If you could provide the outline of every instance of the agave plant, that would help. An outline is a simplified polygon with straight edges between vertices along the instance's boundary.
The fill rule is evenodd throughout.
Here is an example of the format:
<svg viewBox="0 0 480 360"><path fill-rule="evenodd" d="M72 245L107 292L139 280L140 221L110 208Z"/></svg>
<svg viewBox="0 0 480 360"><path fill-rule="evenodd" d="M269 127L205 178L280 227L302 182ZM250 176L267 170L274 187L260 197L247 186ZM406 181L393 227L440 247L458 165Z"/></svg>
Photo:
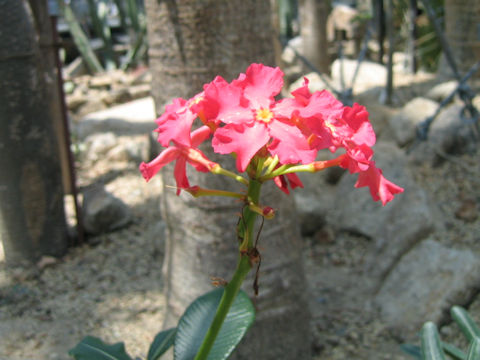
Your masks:
<svg viewBox="0 0 480 360"><path fill-rule="evenodd" d="M480 329L465 309L459 306L453 306L451 309L451 315L453 319L457 324L469 343L467 351L465 352L452 344L441 341L439 335L437 327L433 322L426 322L423 326L421 332L421 346L417 346L408 344L402 345L402 349L414 358L420 360L446 360L448 355L448 359L463 360L480 360Z"/></svg>

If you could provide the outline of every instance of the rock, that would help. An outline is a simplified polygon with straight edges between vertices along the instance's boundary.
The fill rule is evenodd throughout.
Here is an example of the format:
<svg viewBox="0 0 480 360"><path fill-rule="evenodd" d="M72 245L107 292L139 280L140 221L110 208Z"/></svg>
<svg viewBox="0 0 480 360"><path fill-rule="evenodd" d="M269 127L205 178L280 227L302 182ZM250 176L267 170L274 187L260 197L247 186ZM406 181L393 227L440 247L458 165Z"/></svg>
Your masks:
<svg viewBox="0 0 480 360"><path fill-rule="evenodd" d="M444 82L435 86L428 91L425 95L425 97L434 101L439 102L443 101L446 98L456 89L458 85L457 81L451 80L453 81Z"/></svg>
<svg viewBox="0 0 480 360"><path fill-rule="evenodd" d="M418 331L424 322L429 321L440 322L447 311L453 304L466 303L478 286L480 266L477 258L471 251L454 249L444 246L430 239L424 241L415 247L405 255L387 277L375 298L375 302L380 308L382 316L388 322L391 327L408 331L412 334Z"/></svg>
<svg viewBox="0 0 480 360"><path fill-rule="evenodd" d="M73 130L79 139L83 140L89 135L100 132L112 132L118 135L122 134L126 135L143 134L148 133L154 130L156 126L154 121L156 117L155 112L155 106L151 97L148 97L136 100L101 111L88 114L76 123Z"/></svg>
<svg viewBox="0 0 480 360"><path fill-rule="evenodd" d="M138 137L138 136L127 141L122 141L117 145L108 151L106 157L109 161L132 162L139 163L142 161L148 161L149 146L149 141L148 136L144 136Z"/></svg>
<svg viewBox="0 0 480 360"><path fill-rule="evenodd" d="M305 76L309 81L309 89L312 93L316 91L320 91L322 90L329 89L328 85L322 79L318 73L313 72L306 75ZM302 86L304 82L304 77L300 78L290 85L289 89L290 93L296 89ZM328 81L330 81L329 77L324 76L324 78Z"/></svg>
<svg viewBox="0 0 480 360"><path fill-rule="evenodd" d="M136 99L140 98L147 97L150 95L151 88L150 84L138 84L140 85L136 85L128 87L127 90L129 94L130 99Z"/></svg>
<svg viewBox="0 0 480 360"><path fill-rule="evenodd" d="M84 192L83 206L82 209L84 230L88 233L94 235L116 230L129 224L132 219L132 214L130 209L123 201L109 193L101 186L93 186Z"/></svg>
<svg viewBox="0 0 480 360"><path fill-rule="evenodd" d="M417 126L431 115L433 115L439 106L439 104L432 100L426 98L418 97L410 101L395 115L389 119L389 125L392 131L394 137L398 145L402 147L414 141L417 137Z"/></svg>
<svg viewBox="0 0 480 360"><path fill-rule="evenodd" d="M379 280L390 271L395 262L416 243L430 234L435 227L435 213L429 202L426 192L416 184L406 165L407 159L403 151L391 144L381 142L376 145L374 158L378 167L382 169L386 178L405 189L404 193L397 195L394 200L383 207L377 202L373 201L367 188L354 189L357 176L348 174L342 177L336 189L335 207L328 213L327 222L339 230L347 231L365 236L371 239L373 247L366 259L366 269L371 275Z"/></svg>
<svg viewBox="0 0 480 360"><path fill-rule="evenodd" d="M299 173L298 175L305 188L297 188L292 192L294 197L301 231L302 235L312 235L319 230L323 228L326 223L327 214L336 206L335 187L345 172L344 170L337 167L333 167L314 174L306 173ZM319 152L318 159L324 160L333 158L333 155L327 150Z"/></svg>
<svg viewBox="0 0 480 360"><path fill-rule="evenodd" d="M110 88L114 80L112 75L108 73L103 73L101 74L97 74L97 75L90 78L89 87L92 88L106 89Z"/></svg>
<svg viewBox="0 0 480 360"><path fill-rule="evenodd" d="M118 144L118 140L114 133L110 132L105 133L93 134L87 137L85 141L86 147L86 159L93 162L98 160L101 158L105 158L107 153Z"/></svg>
<svg viewBox="0 0 480 360"><path fill-rule="evenodd" d="M42 256L38 262L37 261L36 266L41 270L46 269L44 268L50 267L56 265L59 261L58 259L52 256Z"/></svg>
<svg viewBox="0 0 480 360"><path fill-rule="evenodd" d="M466 122L462 121L462 115L463 103L455 103L442 110L439 115L435 118L430 127L428 134L428 138L424 141L419 143L410 153L410 159L415 163L430 163L433 167L444 161L447 156L453 154L462 154L470 151L474 151L475 145L471 131L472 131Z"/></svg>
<svg viewBox="0 0 480 360"><path fill-rule="evenodd" d="M303 46L303 42L301 36L297 36L289 40L287 46L285 46L283 51L281 55L281 60L287 65L292 65L296 63L297 59L297 57L296 53L302 53Z"/></svg>
<svg viewBox="0 0 480 360"><path fill-rule="evenodd" d="M355 81L354 86L355 92L359 92L378 86L384 86L387 78L387 72L385 66L369 61L363 61L360 65ZM343 77L346 87L350 86L358 64L358 60L342 59L344 60L336 59L332 65L332 78L337 86L341 84L341 75L343 70Z"/></svg>
<svg viewBox="0 0 480 360"><path fill-rule="evenodd" d="M106 92L101 96L102 100L106 105L110 106L114 104L123 103L127 102L127 101L131 100L130 91L126 88L122 88L120 89L112 90L108 92Z"/></svg>
<svg viewBox="0 0 480 360"><path fill-rule="evenodd" d="M78 92L74 93L66 96L66 102L67 106L70 111L75 112L88 101L88 97L85 95Z"/></svg>

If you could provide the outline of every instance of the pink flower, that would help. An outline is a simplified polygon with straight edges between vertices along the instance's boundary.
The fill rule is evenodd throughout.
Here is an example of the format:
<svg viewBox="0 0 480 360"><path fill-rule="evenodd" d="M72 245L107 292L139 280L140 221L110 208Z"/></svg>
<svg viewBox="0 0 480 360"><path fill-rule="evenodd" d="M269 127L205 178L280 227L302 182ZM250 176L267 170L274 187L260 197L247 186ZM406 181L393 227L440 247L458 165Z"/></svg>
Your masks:
<svg viewBox="0 0 480 360"><path fill-rule="evenodd" d="M175 144L162 151L155 159L148 163L142 162L139 168L144 178L148 181L166 165L171 162L176 160L174 172L177 188L177 195L181 193L181 189L190 187L186 172L186 162L190 163L197 171L206 172L211 170L217 164L211 161L199 150L195 148L210 136L210 130L208 126L203 126L191 133L191 139L188 139L188 146L184 146L180 144Z"/></svg>
<svg viewBox="0 0 480 360"><path fill-rule="evenodd" d="M305 164L311 162L315 159L316 151L311 146L307 138L297 126L287 119L282 119L276 116L274 97L279 94L283 85L283 74L279 68L273 68L258 64L251 64L245 73L230 84L226 83L218 83L205 90L205 96L209 99L214 96L219 105L217 119L226 124L215 131L212 142L215 152L223 154L235 153L237 157L237 169L241 172L245 171L252 158L262 147L267 146L270 153L278 156L281 163L285 164L301 162Z"/></svg>
<svg viewBox="0 0 480 360"><path fill-rule="evenodd" d="M359 176L355 186L357 188L368 186L372 197L374 201L380 200L384 206L390 201L393 200L395 194L402 193L404 189L396 185L385 178L382 174L382 170L377 168L374 161L371 161L369 166L367 170L359 173Z"/></svg>

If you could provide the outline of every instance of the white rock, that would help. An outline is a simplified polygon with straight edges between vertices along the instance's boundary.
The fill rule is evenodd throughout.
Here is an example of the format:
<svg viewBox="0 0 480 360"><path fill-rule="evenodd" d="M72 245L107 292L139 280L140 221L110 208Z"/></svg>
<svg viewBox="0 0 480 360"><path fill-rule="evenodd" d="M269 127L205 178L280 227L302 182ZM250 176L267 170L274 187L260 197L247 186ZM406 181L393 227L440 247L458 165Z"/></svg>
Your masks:
<svg viewBox="0 0 480 360"><path fill-rule="evenodd" d="M439 102L443 101L446 97L447 97L456 89L458 85L457 81L452 80L452 81L445 82L437 85L430 89L425 95L425 97L433 100Z"/></svg>
<svg viewBox="0 0 480 360"><path fill-rule="evenodd" d="M360 64L354 85L355 92L361 91L378 86L384 86L387 78L387 71L385 66L369 61L364 61ZM354 75L357 68L358 62L357 60L343 59L344 60L338 59L332 63L332 78L337 85L341 84L341 78L343 73L344 84L348 87L350 87Z"/></svg>
<svg viewBox="0 0 480 360"><path fill-rule="evenodd" d="M84 139L91 134L101 132L112 132L116 134L123 134L127 135L138 134L144 134L154 130L156 127L154 120L156 119L154 103L152 97L147 97L113 107L108 109L88 114L75 125L74 131L80 140Z"/></svg>

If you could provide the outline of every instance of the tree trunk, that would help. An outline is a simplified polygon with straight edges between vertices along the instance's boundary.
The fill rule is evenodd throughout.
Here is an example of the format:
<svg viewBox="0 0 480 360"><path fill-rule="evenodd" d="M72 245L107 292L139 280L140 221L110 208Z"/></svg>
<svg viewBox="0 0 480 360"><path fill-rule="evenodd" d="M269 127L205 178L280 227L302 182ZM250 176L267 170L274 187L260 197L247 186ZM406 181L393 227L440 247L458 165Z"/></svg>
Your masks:
<svg viewBox="0 0 480 360"><path fill-rule="evenodd" d="M480 58L480 0L445 0L445 33L447 40L455 58L456 64L461 76L465 75L469 68L475 64ZM480 78L480 72L477 72L473 77ZM449 68L447 72L451 72Z"/></svg>
<svg viewBox="0 0 480 360"><path fill-rule="evenodd" d="M47 68L48 63L42 54L43 38L38 35L39 23L35 22L34 13L27 1L0 0L0 11L2 18L0 25L0 41L2 45L0 52L0 122L2 130L0 134L0 199L0 237L4 247L7 262L13 264L34 261L43 255L61 256L67 249L67 236L63 204L62 182L58 149L53 126L49 87L58 85L48 77L52 70ZM35 3L35 11L42 9L41 14L47 14L45 1Z"/></svg>
<svg viewBox="0 0 480 360"><path fill-rule="evenodd" d="M303 54L321 73L329 73L330 59L329 60L327 37L327 29L326 27L328 15L330 11L330 0L301 0L299 4L300 14L300 22L303 50Z"/></svg>
<svg viewBox="0 0 480 360"><path fill-rule="evenodd" d="M185 1L166 1L148 0L146 4L148 25L150 66L153 76L152 88L157 110L160 114L166 102L175 97L187 98L202 90L202 85L219 75L231 80L246 69L251 62L260 62L272 65L274 56L270 18L269 1L244 0L199 2L194 0ZM310 357L310 330L308 308L305 299L305 283L301 259L301 246L292 199L282 195L280 191L266 186L262 203L278 208L278 216L264 225L259 246L262 256L262 266L260 270L260 295L253 299L258 311L256 322L233 357L240 359L306 359ZM164 266L167 302L165 327L175 326L184 309L198 296L212 289L210 275L228 280L234 271L238 255L238 246L235 230L242 204L228 199L218 198L203 198L195 199L183 192L178 198L169 186L174 185L171 167L163 173L164 193L162 200L163 215L167 225L167 246ZM208 188L238 190L233 182L217 176L192 172L189 176L191 183ZM225 164L225 159L204 148L211 159ZM251 293L253 278L245 281L247 291ZM233 167L233 161L225 166Z"/></svg>

